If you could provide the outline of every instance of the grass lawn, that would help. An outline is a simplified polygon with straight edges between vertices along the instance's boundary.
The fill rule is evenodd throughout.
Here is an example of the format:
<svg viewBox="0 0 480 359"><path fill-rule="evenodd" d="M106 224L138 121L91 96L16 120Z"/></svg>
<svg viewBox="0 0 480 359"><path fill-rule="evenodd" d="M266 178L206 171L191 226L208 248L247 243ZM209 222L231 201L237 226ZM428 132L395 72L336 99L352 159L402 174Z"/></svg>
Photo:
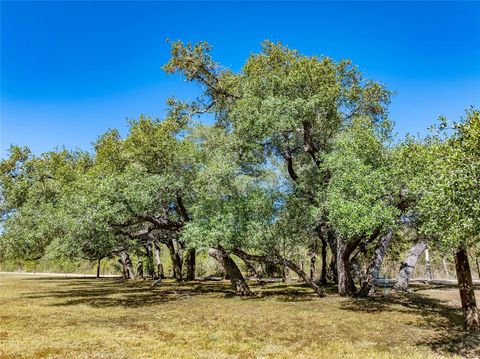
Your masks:
<svg viewBox="0 0 480 359"><path fill-rule="evenodd" d="M462 319L457 289L453 288L416 287L413 295L380 297L368 300L344 299L334 294L334 288L329 288L330 295L326 298L316 298L309 289L300 285L271 284L263 286L251 285L258 296L251 298L239 298L232 296L227 282L196 282L181 284L168 280L153 289L148 281L127 282L116 279L95 279L6 275L0 275L0 358L279 358L434 358L464 356L480 357L480 335L466 335L462 330Z"/></svg>

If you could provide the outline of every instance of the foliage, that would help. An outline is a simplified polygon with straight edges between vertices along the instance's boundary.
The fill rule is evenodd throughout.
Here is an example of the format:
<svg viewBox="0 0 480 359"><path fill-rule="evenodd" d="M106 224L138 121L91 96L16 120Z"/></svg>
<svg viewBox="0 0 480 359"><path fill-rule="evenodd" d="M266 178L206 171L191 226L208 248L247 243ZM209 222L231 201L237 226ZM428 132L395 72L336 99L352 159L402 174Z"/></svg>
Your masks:
<svg viewBox="0 0 480 359"><path fill-rule="evenodd" d="M469 110L462 121L454 124L452 129L453 133L443 138L437 135L430 139L423 153L424 171L420 171L415 183L415 188L421 193L417 207L421 223L421 231L427 236L435 239L434 243L446 251L459 247L469 248L478 243L480 230L480 112L476 110Z"/></svg>

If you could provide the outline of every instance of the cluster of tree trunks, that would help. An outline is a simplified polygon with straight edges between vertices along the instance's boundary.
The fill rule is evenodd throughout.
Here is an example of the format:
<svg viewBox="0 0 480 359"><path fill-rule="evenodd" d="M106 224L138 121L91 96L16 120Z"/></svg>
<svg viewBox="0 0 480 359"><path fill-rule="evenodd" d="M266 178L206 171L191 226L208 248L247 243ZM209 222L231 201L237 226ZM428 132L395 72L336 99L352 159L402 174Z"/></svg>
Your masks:
<svg viewBox="0 0 480 359"><path fill-rule="evenodd" d="M388 248L393 237L393 230L389 230L385 235L381 236L380 240L377 244L374 253L373 260L367 269L366 274L361 287L358 293L358 297L365 297L369 295L373 294L374 289L375 285L375 281L379 278L381 267Z"/></svg>
<svg viewBox="0 0 480 359"><path fill-rule="evenodd" d="M183 266L182 255L183 249L180 243L171 238L162 238L158 240L149 239L144 242L143 246L145 251L144 254L139 254L138 259L137 267L135 272L128 250L121 250L119 253L119 262L122 266L123 276L126 279L145 278L144 267L144 255L146 258L146 275L150 278L158 282L165 277L164 268L161 262L161 252L160 243L165 244L169 252L172 263L173 278L178 281L182 281L184 277L182 273ZM186 276L186 280L195 280L196 258L196 250L190 247L186 252L185 258Z"/></svg>
<svg viewBox="0 0 480 359"><path fill-rule="evenodd" d="M119 258L120 256L119 261L122 266L123 272L123 277L126 279L135 279L136 277L132 262L128 253L125 249L120 252Z"/></svg>
<svg viewBox="0 0 480 359"><path fill-rule="evenodd" d="M464 316L464 321L465 329L471 331L479 329L480 325L479 315L475 297L473 281L467 252L465 248L458 248L455 252L454 256L456 273L462 308ZM428 251L428 246L426 240L421 240L412 247L408 253L406 260L402 264L394 287L398 290L404 291L408 289L410 280L419 257L426 251ZM431 272L428 252L426 252L426 265L427 279L431 279ZM443 261L446 274L447 272L445 262Z"/></svg>
<svg viewBox="0 0 480 359"><path fill-rule="evenodd" d="M325 291L318 285L326 283L328 279L337 281L339 294L343 296L354 296L365 297L372 294L381 269L382 264L393 236L393 230L381 235L375 232L369 240L359 238L348 241L337 238L332 239L329 235L320 236L322 266L320 279L315 280L315 268L317 244L312 245L310 256L310 273L306 273L303 268L294 262L275 253L267 255L259 255L249 254L238 248L230 252L221 246L210 248L208 253L222 265L236 295L251 296L252 292L239 268L230 255L233 254L242 260L251 274L262 284L261 276L251 262L259 262L267 267L272 265L287 268L292 271L321 297L326 295ZM186 280L195 280L196 251L193 247L183 251L182 244L171 237L159 240L149 240L144 244L147 273L149 277L156 280L154 285L164 278L164 270L160 258L161 251L159 243L165 244L168 249L172 261L173 277L180 282L184 278L182 274L183 264L182 257L185 261ZM473 282L466 249L459 248L455 253L455 265L466 329L475 330L480 326L478 310L475 299ZM419 257L429 249L426 240L420 240L409 251L405 260L401 265L394 288L403 291L407 290ZM119 261L122 266L124 278L133 279L143 276L143 259L140 255L136 274L129 253L122 249L119 253ZM366 254L365 245L376 241L370 264L366 266L366 270L362 272L358 261L360 255ZM330 264L327 263L327 251L329 247L332 252ZM360 288L357 290L352 272L356 275ZM98 259L97 270L97 276L100 276L100 259ZM429 276L429 261L426 259L427 277Z"/></svg>

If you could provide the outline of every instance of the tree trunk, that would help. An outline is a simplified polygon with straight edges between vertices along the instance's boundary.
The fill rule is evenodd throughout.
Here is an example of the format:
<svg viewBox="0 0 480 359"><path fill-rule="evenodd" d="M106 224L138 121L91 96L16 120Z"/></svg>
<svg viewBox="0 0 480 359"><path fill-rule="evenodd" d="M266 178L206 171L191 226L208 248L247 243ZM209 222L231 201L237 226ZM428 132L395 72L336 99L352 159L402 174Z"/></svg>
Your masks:
<svg viewBox="0 0 480 359"><path fill-rule="evenodd" d="M126 268L122 260L120 259L118 259L118 263L120 263L122 270L122 275L123 279L128 279L128 275L126 269Z"/></svg>
<svg viewBox="0 0 480 359"><path fill-rule="evenodd" d="M284 258L277 256L277 260L279 264L282 264L293 271L311 288L315 291L315 293L321 297L325 297L326 295L325 291L317 285L314 282L300 267L293 262L285 258Z"/></svg>
<svg viewBox="0 0 480 359"><path fill-rule="evenodd" d="M96 278L100 278L100 270L101 260L99 257L97 260L97 269Z"/></svg>
<svg viewBox="0 0 480 359"><path fill-rule="evenodd" d="M187 250L185 262L186 266L186 279L189 281L195 280L195 276L196 256L196 252L195 248L190 248Z"/></svg>
<svg viewBox="0 0 480 359"><path fill-rule="evenodd" d="M360 287L361 286L362 286L365 280L366 276L366 272L362 265L361 266L359 259L360 255L359 253L357 257L356 255L351 256L349 263L350 263L350 270L352 274L352 279L354 283L358 283Z"/></svg>
<svg viewBox="0 0 480 359"><path fill-rule="evenodd" d="M393 235L393 230L390 230L386 235L382 236L376 247L374 251L374 255L373 260L369 267L368 266L366 277L362 286L358 293L358 297L365 297L369 295L373 294L375 286L375 281L378 279L383 261L387 250L391 242Z"/></svg>
<svg viewBox="0 0 480 359"><path fill-rule="evenodd" d="M480 326L478 310L476 302L472 278L466 249L460 248L455 253L455 261L456 271L463 313L464 315L464 321L465 329L470 331L477 330Z"/></svg>
<svg viewBox="0 0 480 359"><path fill-rule="evenodd" d="M157 278L159 279L163 279L165 278L163 266L161 262L161 252L159 243L156 240L154 243L155 256L157 271Z"/></svg>
<svg viewBox="0 0 480 359"><path fill-rule="evenodd" d="M242 274L238 267L228 253L222 246L219 246L215 248L210 248L208 251L209 255L216 259L222 266L226 272L230 280L233 289L237 295L246 296L251 296L253 295Z"/></svg>
<svg viewBox="0 0 480 359"><path fill-rule="evenodd" d="M478 258L474 259L476 260L477 270L479 280L480 278L480 267L479 263Z"/></svg>
<svg viewBox="0 0 480 359"><path fill-rule="evenodd" d="M253 260L263 262L273 262L274 264L281 265L290 269L296 273L299 277L321 297L325 297L326 295L325 291L317 285L310 279L309 275L302 270L301 267L296 264L292 261L282 257L277 254L273 254L272 256L252 255L248 254L240 249L236 249L233 253L240 258L248 260Z"/></svg>
<svg viewBox="0 0 480 359"><path fill-rule="evenodd" d="M322 236L321 240L322 242L322 249L321 253L322 259L322 264L320 282L322 284L327 284L327 246L328 244L326 239Z"/></svg>
<svg viewBox="0 0 480 359"><path fill-rule="evenodd" d="M423 253L427 246L427 242L425 240L421 240L412 247L408 253L406 260L401 265L394 288L398 290L405 291L408 289L410 280L412 276L414 270L419 257Z"/></svg>
<svg viewBox="0 0 480 359"><path fill-rule="evenodd" d="M146 243L145 248L147 259L147 271L148 275L151 279L155 279L156 276L154 267L153 258L153 244L151 240L150 240Z"/></svg>
<svg viewBox="0 0 480 359"><path fill-rule="evenodd" d="M313 281L314 281L315 273L315 267L317 252L317 240L315 236L310 246L310 254L309 252L310 258L310 280Z"/></svg>
<svg viewBox="0 0 480 359"><path fill-rule="evenodd" d="M165 241L165 243L169 251L172 263L173 271L173 276L177 281L181 281L182 279L182 260L179 254L175 248L174 241L170 238Z"/></svg>
<svg viewBox="0 0 480 359"><path fill-rule="evenodd" d="M122 266L124 273L124 278L127 279L135 279L135 274L131 260L129 255L127 251L121 251L120 254L120 262Z"/></svg>
<svg viewBox="0 0 480 359"><path fill-rule="evenodd" d="M337 257L336 261L337 267L337 271L338 291L341 296L353 295L356 291L356 290L350 270L349 255L347 249L347 243L342 243L338 242L337 245Z"/></svg>
<svg viewBox="0 0 480 359"><path fill-rule="evenodd" d="M432 276L429 251L428 247L428 245L424 252L425 254L425 261L426 277L428 281L430 281L432 280Z"/></svg>
<svg viewBox="0 0 480 359"><path fill-rule="evenodd" d="M336 284L338 283L337 262L337 239L329 230L327 239L331 254L331 260L329 266L328 276L331 281Z"/></svg>
<svg viewBox="0 0 480 359"><path fill-rule="evenodd" d="M350 266L350 256L353 251L358 245L361 241L358 239L350 242L346 242L339 238L337 245L337 265L338 287L338 291L341 296L350 296L355 294L357 290L354 283L351 275Z"/></svg>
<svg viewBox="0 0 480 359"><path fill-rule="evenodd" d="M244 258L238 257L241 259L242 259L246 266L247 270L247 276L253 276L259 285L260 284L264 284L263 280L261 275L252 264L250 261Z"/></svg>

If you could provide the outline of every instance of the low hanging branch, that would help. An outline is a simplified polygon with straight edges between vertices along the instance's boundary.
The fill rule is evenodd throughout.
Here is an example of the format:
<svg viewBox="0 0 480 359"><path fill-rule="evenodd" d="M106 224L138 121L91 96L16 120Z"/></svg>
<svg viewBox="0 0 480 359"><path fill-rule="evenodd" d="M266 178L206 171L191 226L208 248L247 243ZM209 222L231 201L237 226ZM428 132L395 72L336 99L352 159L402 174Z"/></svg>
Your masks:
<svg viewBox="0 0 480 359"><path fill-rule="evenodd" d="M246 260L262 262L271 262L275 264L284 266L290 269L296 273L305 283L315 291L315 293L321 297L325 297L326 295L325 291L313 282L305 272L296 264L292 261L281 256L275 253L271 255L267 256L263 255L255 255L249 254L240 249L236 249L231 252L240 258L245 261Z"/></svg>

